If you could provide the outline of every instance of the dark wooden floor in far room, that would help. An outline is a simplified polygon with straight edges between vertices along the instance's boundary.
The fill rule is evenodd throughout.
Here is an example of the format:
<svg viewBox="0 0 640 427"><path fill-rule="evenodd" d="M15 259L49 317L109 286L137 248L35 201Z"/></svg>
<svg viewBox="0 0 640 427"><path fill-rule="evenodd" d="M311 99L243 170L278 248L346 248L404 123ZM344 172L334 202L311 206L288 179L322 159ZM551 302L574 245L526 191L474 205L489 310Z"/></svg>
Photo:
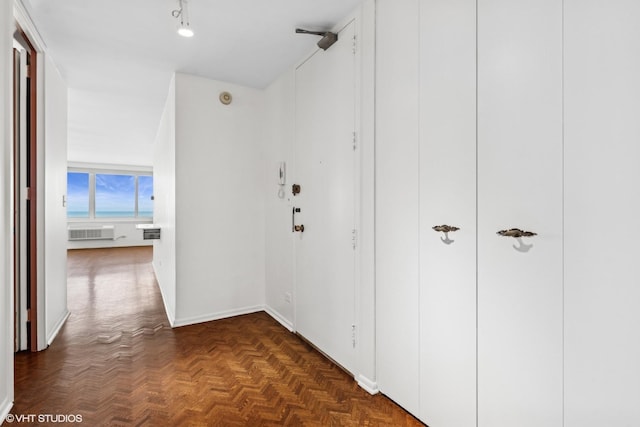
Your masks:
<svg viewBox="0 0 640 427"><path fill-rule="evenodd" d="M16 356L16 402L11 414L81 415L84 426L351 426L400 426L423 425L383 395L371 396L357 386L353 379L264 313L259 313L174 329L169 326L151 266L152 248L69 250L69 307L72 314L51 347L37 354L21 353ZM19 425L44 425L36 422Z"/></svg>

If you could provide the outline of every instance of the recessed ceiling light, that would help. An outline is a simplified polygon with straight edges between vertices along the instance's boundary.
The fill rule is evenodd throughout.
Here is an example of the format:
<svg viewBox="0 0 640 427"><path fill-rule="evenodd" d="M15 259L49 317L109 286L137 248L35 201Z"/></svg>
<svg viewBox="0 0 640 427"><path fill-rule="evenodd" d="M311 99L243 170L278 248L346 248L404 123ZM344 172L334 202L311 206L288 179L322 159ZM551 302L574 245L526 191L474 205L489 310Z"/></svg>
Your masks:
<svg viewBox="0 0 640 427"><path fill-rule="evenodd" d="M183 36L184 37L192 37L194 34L193 29L192 31L188 24L188 23L185 25L180 25L180 26L177 31L179 35Z"/></svg>

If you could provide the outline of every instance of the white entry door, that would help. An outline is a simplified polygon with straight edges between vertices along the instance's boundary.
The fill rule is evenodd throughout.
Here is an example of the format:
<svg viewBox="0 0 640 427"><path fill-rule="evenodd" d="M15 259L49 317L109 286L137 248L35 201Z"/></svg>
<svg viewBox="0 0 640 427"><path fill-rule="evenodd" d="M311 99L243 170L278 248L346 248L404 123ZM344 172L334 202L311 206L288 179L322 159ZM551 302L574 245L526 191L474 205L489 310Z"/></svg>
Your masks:
<svg viewBox="0 0 640 427"><path fill-rule="evenodd" d="M319 50L296 70L296 184L301 185L301 192L293 198L296 224L304 226L304 231L295 232L296 267L295 322L297 332L347 370L353 372L355 347L355 231L355 158L354 142L355 116L355 86L354 23L352 22L339 33L338 41L326 51Z"/></svg>

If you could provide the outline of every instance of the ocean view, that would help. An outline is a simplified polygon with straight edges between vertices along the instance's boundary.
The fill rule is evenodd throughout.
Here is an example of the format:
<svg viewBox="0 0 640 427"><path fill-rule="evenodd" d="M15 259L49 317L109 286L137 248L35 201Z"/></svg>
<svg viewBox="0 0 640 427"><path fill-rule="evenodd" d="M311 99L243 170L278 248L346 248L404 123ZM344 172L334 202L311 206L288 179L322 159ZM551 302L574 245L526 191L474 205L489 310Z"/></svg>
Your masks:
<svg viewBox="0 0 640 427"><path fill-rule="evenodd" d="M143 218L148 219L153 217L153 177L149 175L129 175L82 172L67 172L67 218Z"/></svg>

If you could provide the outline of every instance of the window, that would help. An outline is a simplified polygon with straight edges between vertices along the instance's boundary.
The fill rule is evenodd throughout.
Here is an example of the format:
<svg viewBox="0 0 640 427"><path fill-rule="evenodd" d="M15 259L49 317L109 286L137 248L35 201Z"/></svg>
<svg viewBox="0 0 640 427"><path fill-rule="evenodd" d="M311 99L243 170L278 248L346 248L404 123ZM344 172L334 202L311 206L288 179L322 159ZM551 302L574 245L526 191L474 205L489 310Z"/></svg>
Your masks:
<svg viewBox="0 0 640 427"><path fill-rule="evenodd" d="M89 170L85 171L68 171L68 187L67 191L68 197L67 218L153 218L153 177L147 174L126 172L122 173L114 172L107 172Z"/></svg>
<svg viewBox="0 0 640 427"><path fill-rule="evenodd" d="M89 218L89 173L73 172L68 172L67 207L67 216L70 218Z"/></svg>
<svg viewBox="0 0 640 427"><path fill-rule="evenodd" d="M138 176L138 215L144 217L153 217L153 177L149 176Z"/></svg>

